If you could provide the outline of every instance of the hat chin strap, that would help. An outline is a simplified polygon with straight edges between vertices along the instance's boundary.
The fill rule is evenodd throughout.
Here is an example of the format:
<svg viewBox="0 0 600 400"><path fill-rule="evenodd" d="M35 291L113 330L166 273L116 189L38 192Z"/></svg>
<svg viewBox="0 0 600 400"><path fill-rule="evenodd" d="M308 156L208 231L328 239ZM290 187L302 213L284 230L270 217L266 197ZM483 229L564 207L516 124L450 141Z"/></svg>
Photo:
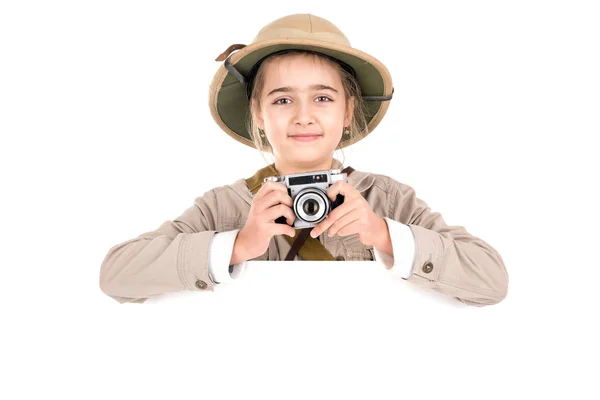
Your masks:
<svg viewBox="0 0 600 400"><path fill-rule="evenodd" d="M394 91L394 88L392 88L392 92L390 95L386 96L362 96L363 100L366 101L372 102L377 101L388 101L392 99Z"/></svg>
<svg viewBox="0 0 600 400"><path fill-rule="evenodd" d="M224 61L224 65L227 70L243 85L246 86L246 80L244 76L230 63L229 58L231 57L227 57Z"/></svg>
<svg viewBox="0 0 600 400"><path fill-rule="evenodd" d="M246 93L248 100L250 97L250 84L246 78L232 65L229 59L231 55L224 60L224 65L228 72L232 74L240 83L246 87ZM384 101L388 101L392 99L394 91L394 88L392 88L392 94L385 96L362 96L363 100L369 102ZM354 72L352 68L339 61L328 56L323 55L341 64L345 69L349 69L354 76ZM251 75L255 75L251 72L257 70L257 66L264 60L265 59L261 60L254 65L250 74ZM290 50L285 50L278 52L269 55L286 52L290 52Z"/></svg>

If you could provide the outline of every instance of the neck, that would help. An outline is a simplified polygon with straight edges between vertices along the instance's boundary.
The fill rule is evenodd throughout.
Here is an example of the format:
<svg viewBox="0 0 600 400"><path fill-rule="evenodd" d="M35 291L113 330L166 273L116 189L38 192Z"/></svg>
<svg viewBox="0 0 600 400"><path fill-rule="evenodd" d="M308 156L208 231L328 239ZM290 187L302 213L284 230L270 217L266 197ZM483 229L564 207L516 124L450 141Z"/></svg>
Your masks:
<svg viewBox="0 0 600 400"><path fill-rule="evenodd" d="M330 156L324 159L307 162L285 162L279 158L275 156L275 168L280 175L287 175L292 174L309 172L323 170L329 170L334 168L334 158Z"/></svg>

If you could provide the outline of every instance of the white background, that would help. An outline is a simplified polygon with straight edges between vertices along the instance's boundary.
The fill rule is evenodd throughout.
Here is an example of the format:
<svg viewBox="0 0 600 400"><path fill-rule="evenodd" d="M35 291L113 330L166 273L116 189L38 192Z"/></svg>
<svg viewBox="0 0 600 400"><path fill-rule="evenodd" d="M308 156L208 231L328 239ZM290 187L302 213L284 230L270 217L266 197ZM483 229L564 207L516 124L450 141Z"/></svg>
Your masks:
<svg viewBox="0 0 600 400"><path fill-rule="evenodd" d="M600 98L599 13L594 1L396 1L338 2L328 1L274 2L124 1L3 1L0 6L0 128L2 281L1 399L49 397L106 399L215 398L463 398L599 398L598 257L598 147ZM415 288L372 263L267 264L246 280L218 287L216 292L180 292L140 305L121 305L99 291L99 267L109 248L180 215L196 197L211 189L249 176L266 163L257 151L236 142L217 127L208 110L208 87L219 65L214 59L232 43L249 44L262 26L284 15L306 12L329 19L345 32L354 47L370 53L389 67L396 92L386 117L367 139L335 155L356 169L385 174L408 185L451 225L461 225L499 250L510 274L509 295L499 304L479 309Z"/></svg>

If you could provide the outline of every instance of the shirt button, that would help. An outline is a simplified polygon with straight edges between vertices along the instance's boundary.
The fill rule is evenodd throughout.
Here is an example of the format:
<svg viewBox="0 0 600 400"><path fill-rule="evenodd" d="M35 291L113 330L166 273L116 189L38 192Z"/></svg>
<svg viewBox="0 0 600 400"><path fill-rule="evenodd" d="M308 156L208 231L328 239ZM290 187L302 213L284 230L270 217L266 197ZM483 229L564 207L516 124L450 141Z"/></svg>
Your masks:
<svg viewBox="0 0 600 400"><path fill-rule="evenodd" d="M208 285L204 281L200 280L198 280L195 282L195 286L200 289L202 290L206 289Z"/></svg>
<svg viewBox="0 0 600 400"><path fill-rule="evenodd" d="M337 261L345 261L345 258L342 256L338 256L334 259Z"/></svg>
<svg viewBox="0 0 600 400"><path fill-rule="evenodd" d="M433 269L433 264L429 261L423 265L422 270L425 273L430 273Z"/></svg>

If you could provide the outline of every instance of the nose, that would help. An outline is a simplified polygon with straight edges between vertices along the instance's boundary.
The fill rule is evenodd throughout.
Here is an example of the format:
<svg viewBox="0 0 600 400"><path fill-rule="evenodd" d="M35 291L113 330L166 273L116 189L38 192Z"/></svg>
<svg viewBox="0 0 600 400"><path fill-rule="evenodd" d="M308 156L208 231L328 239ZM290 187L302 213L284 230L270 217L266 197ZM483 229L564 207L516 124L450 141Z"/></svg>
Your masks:
<svg viewBox="0 0 600 400"><path fill-rule="evenodd" d="M295 123L299 125L308 125L314 123L315 121L314 115L311 106L310 102L297 100L297 104L295 118Z"/></svg>

